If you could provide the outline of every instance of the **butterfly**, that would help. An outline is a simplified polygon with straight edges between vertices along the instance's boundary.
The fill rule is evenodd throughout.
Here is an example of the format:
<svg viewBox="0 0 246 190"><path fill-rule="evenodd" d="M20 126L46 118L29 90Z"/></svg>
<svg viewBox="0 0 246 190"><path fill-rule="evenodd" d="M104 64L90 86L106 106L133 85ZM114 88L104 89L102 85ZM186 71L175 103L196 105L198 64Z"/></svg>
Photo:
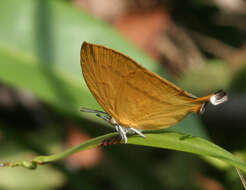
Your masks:
<svg viewBox="0 0 246 190"><path fill-rule="evenodd" d="M145 137L141 130L155 130L169 127L180 121L191 112L200 114L204 112L206 104L209 102L215 106L227 101L227 95L222 90L204 97L197 97L183 90L167 80L148 70L129 57L115 50L99 45L83 42L80 55L82 71L85 82L99 104L101 105L105 112L86 108L82 108L81 111L93 113L113 125L120 134L125 143L127 143L127 133L133 132Z"/></svg>

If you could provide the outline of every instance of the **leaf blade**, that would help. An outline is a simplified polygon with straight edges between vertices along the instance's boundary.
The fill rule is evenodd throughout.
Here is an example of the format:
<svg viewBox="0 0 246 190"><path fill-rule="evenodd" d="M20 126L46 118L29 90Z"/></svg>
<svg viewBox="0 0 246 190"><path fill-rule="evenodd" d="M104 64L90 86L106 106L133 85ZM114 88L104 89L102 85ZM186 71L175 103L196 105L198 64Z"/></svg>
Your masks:
<svg viewBox="0 0 246 190"><path fill-rule="evenodd" d="M231 153L220 147L211 142L201 138L181 133L171 132L166 132L162 133L159 133L145 134L147 138L146 139L136 136L129 138L129 144L141 145L146 146L175 150L180 151L196 154L203 156L208 156L216 158L230 164L231 165L235 167L239 168L243 171L246 172L246 163L245 163Z"/></svg>

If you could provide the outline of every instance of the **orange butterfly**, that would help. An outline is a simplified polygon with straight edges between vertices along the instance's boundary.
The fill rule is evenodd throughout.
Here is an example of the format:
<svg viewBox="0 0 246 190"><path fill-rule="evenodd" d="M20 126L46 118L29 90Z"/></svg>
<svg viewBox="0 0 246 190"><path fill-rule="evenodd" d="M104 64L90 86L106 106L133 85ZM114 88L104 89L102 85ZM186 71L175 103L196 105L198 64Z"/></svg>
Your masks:
<svg viewBox="0 0 246 190"><path fill-rule="evenodd" d="M99 45L92 44L84 42L81 49L81 65L84 78L90 90L100 105L104 108L105 112L83 108L81 111L96 113L100 117L115 126L122 138L127 144L127 132L133 132L145 137L140 130L149 130L166 128L180 121L191 112L195 112L199 114L203 112L206 104L210 102L214 105L220 104L226 101L227 99L226 93L222 91L206 96L199 98L181 89L172 83L143 67L129 57L112 49Z"/></svg>

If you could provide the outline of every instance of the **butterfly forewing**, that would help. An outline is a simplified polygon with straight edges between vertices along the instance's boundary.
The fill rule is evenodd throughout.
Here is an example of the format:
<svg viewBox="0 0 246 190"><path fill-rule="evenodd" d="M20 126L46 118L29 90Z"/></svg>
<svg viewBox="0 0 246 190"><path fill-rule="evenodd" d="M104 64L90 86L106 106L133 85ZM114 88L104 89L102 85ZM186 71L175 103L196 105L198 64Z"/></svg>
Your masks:
<svg viewBox="0 0 246 190"><path fill-rule="evenodd" d="M170 82L149 71L127 56L111 49L105 47L84 42L81 51L81 65L84 78L90 90L104 110L110 114L119 124L125 127L133 127L139 129L154 129L165 128L178 122L190 112L195 111L200 108L202 102L196 100L193 96L179 88Z"/></svg>

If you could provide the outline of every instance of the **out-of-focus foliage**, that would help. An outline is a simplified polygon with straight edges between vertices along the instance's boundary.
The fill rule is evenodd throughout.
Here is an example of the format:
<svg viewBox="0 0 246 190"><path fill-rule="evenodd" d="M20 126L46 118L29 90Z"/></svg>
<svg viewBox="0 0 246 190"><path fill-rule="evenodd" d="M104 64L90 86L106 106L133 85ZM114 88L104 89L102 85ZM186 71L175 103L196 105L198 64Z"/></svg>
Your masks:
<svg viewBox="0 0 246 190"><path fill-rule="evenodd" d="M214 61L211 61L205 65L200 67L195 67L190 71L188 73L185 77L180 80L179 79L179 84L186 89L192 91L196 94L204 94L204 92L210 91L211 93L215 92L219 89L224 89L225 91L229 89L231 84L233 73L231 73L230 69L227 64L222 61L212 60ZM195 81L199 81L200 82L195 82Z"/></svg>
<svg viewBox="0 0 246 190"><path fill-rule="evenodd" d="M69 113L79 114L79 106L97 108L98 105L92 97L81 76L80 59L80 47L83 41L87 41L95 43L99 43L116 49L127 54L151 70L158 72L158 67L153 60L143 54L127 42L109 26L104 23L97 21L81 11L64 2L50 1L26 0L21 2L17 1L3 1L1 8L2 20L3 25L0 31L1 36L6 36L1 41L2 47L0 52L2 60L0 74L2 81L19 88L23 88L33 93L46 102ZM198 128L198 122L194 123L187 126ZM107 36L111 37L106 40ZM200 132L204 137L204 133Z"/></svg>
<svg viewBox="0 0 246 190"><path fill-rule="evenodd" d="M232 84L231 86L232 90L244 92L246 89L246 68L244 65L241 70L239 70L234 78L233 82L232 80Z"/></svg>
<svg viewBox="0 0 246 190"><path fill-rule="evenodd" d="M68 3L59 1L45 1L33 0L13 1L1 1L1 21L0 38L1 67L0 76L3 82L6 82L14 86L32 91L36 95L49 103L72 112L78 112L79 105L90 106L95 106L95 101L91 96L82 78L80 64L80 48L83 41L87 41L106 45L124 52L154 71L158 69L155 65L151 64L153 61L124 40L109 26L104 23L98 21L74 7ZM104 39L110 35L110 40Z"/></svg>

